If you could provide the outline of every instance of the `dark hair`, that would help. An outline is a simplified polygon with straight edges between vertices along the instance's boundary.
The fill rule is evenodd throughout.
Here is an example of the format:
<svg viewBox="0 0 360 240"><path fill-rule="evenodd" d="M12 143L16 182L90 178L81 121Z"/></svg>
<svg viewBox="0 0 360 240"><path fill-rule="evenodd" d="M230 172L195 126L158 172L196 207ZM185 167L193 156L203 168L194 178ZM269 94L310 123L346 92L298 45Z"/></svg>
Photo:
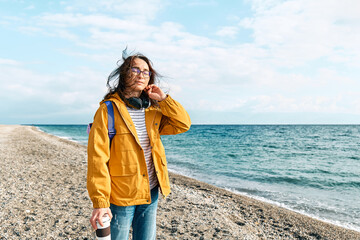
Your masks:
<svg viewBox="0 0 360 240"><path fill-rule="evenodd" d="M149 70L151 73L150 78L148 84L154 84L158 82L159 75L152 66L152 62L145 56L139 53L130 56L124 57L124 51L122 58L123 62L120 66L113 70L109 76L107 81L108 93L104 96L104 100L110 98L111 95L118 93L121 99L125 99L125 90L132 85L130 85L128 80L131 79L131 68L133 64L135 59L140 59L146 62L149 66ZM158 106L157 100L150 99L152 106ZM146 94L144 91L142 94ZM110 83L113 82L113 84Z"/></svg>

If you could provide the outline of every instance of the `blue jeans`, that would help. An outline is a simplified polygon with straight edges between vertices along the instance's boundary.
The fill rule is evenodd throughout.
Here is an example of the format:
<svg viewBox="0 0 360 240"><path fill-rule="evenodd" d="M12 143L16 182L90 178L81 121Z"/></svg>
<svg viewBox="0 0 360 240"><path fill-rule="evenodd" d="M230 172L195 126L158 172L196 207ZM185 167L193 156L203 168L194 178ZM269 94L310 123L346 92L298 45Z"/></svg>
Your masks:
<svg viewBox="0 0 360 240"><path fill-rule="evenodd" d="M130 206L118 206L111 203L110 207L113 217L111 221L111 240L127 240L129 236L130 227L133 226L133 240L152 240L156 238L156 217L159 191L157 186L151 190L151 204L138 205Z"/></svg>

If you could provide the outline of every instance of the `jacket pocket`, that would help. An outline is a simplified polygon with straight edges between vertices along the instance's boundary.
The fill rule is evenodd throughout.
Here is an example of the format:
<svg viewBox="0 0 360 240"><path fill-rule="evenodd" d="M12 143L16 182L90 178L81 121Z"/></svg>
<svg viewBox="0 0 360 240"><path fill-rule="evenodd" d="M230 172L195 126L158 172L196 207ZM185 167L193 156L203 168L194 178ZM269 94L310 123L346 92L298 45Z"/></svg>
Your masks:
<svg viewBox="0 0 360 240"><path fill-rule="evenodd" d="M113 142L111 148L112 151L125 151L134 150L138 145L134 136L129 132L117 132L117 133L114 137Z"/></svg>
<svg viewBox="0 0 360 240"><path fill-rule="evenodd" d="M110 175L113 176L132 176L136 174L137 174L138 165L112 165L110 167L109 165Z"/></svg>
<svg viewBox="0 0 360 240"><path fill-rule="evenodd" d="M116 125L116 134L122 134L131 133L131 132L125 124L119 124L121 125Z"/></svg>
<svg viewBox="0 0 360 240"><path fill-rule="evenodd" d="M111 183L111 198L117 201L122 201L136 198L139 187L138 185L139 183L138 165L121 165L115 164L110 167Z"/></svg>

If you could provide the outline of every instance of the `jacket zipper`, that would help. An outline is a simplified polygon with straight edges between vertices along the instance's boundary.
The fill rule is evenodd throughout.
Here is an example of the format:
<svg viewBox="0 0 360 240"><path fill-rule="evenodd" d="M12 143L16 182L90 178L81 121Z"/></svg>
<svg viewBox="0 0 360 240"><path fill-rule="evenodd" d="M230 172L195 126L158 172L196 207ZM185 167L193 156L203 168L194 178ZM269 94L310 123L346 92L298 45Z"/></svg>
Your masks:
<svg viewBox="0 0 360 240"><path fill-rule="evenodd" d="M124 118L121 112L122 111L118 109L118 107L117 106L118 111L120 114L126 125L133 135L134 137L135 135L129 126L127 122ZM151 195L150 182L148 179L148 187L150 195L150 203L151 201ZM161 185L159 184L161 192L163 199L166 199L166 197L163 193L161 187ZM156 117L157 112L155 112L155 114L153 118L151 126L154 124L154 121ZM144 152L143 153L145 163L145 167L146 165L147 167L146 162ZM153 158L153 154L152 147L154 146L151 146L151 150L152 156ZM147 168L146 166L147 176L148 175L149 177L149 174ZM141 148L142 148L140 143L137 140L137 142ZM157 135L155 137L159 134L159 131L157 131Z"/></svg>
<svg viewBox="0 0 360 240"><path fill-rule="evenodd" d="M120 114L120 115L124 121L126 125L133 135L135 137L135 135L131 128L129 126L127 122L124 118L121 112L122 111L118 109L118 110ZM147 176L149 176L149 174L147 168L144 152L140 143L141 142L137 142L139 141L135 138L136 140L136 141L142 150L144 158L146 168ZM150 195L150 204L151 202L151 193L150 186L150 182L148 179L148 188Z"/></svg>
<svg viewBox="0 0 360 240"><path fill-rule="evenodd" d="M160 189L163 199L166 199L166 197L163 193L160 182L159 185ZM151 126L155 125L154 124L154 120L155 122L157 112L155 112L152 122ZM153 155L153 151L152 150L153 146L151 146L151 154L153 159L154 159ZM155 139L157 136L158 134L159 136L159 131L156 131ZM159 125L160 128L160 123L158 123Z"/></svg>

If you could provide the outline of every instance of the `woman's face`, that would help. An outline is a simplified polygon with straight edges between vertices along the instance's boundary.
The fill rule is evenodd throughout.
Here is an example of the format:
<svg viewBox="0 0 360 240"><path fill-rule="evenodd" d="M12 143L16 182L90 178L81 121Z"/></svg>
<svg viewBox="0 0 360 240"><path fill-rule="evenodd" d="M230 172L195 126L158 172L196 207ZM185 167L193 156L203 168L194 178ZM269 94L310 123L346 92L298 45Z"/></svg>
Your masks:
<svg viewBox="0 0 360 240"><path fill-rule="evenodd" d="M132 92L139 92L141 93L148 84L150 79L150 72L148 64L143 60L139 58L135 58L132 65L130 78L128 83L129 85L129 90Z"/></svg>

